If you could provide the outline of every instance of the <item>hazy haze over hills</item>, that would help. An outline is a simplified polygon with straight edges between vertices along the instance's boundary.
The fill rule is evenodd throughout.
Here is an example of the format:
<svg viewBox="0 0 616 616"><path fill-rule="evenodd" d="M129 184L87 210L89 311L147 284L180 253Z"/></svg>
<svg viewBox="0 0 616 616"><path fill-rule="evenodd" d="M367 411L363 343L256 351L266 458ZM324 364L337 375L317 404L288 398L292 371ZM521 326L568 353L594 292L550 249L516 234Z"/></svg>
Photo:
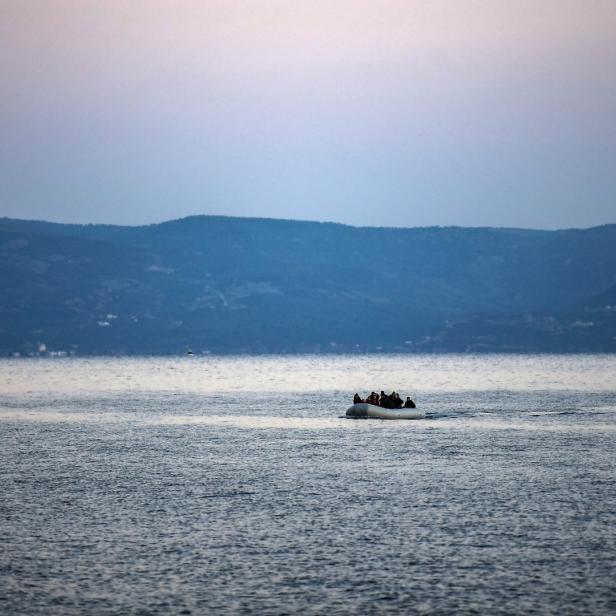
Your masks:
<svg viewBox="0 0 616 616"><path fill-rule="evenodd" d="M582 230L544 231L480 228L359 228L327 223L200 216L140 227L62 225L0 218L0 280L2 284L0 353L36 353L43 343L47 351L126 354L179 353L187 351L223 353L383 351L616 351L616 224Z"/></svg>

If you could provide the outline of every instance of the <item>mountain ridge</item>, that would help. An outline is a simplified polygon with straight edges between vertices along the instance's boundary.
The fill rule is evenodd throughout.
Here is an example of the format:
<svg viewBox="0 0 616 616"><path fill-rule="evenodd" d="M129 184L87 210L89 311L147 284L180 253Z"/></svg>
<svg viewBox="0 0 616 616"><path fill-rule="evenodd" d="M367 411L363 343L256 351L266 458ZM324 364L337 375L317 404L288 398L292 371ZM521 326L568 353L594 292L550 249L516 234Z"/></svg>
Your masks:
<svg viewBox="0 0 616 616"><path fill-rule="evenodd" d="M449 230L453 229L468 230L485 230L539 233L554 233L574 231L591 231L601 229L616 228L616 223L606 223L585 227L567 227L552 229L542 229L522 227L476 226L444 225L412 226L414 227L394 226L355 225L333 221L319 221L304 219L276 218L272 217L254 217L212 214L194 214L174 219L170 219L156 223L148 223L137 225L125 225L110 223L81 223L50 221L39 219L25 219L0 216L0 224L38 225L83 228L146 229L196 220L213 220L273 222L314 225L328 225L358 229L365 229L380 230L384 229L399 230L424 230L428 229Z"/></svg>
<svg viewBox="0 0 616 616"><path fill-rule="evenodd" d="M0 354L36 354L41 346L70 354L154 354L183 352L188 347L216 353L254 352L495 351L616 351L612 310L600 306L601 296L616 284L616 224L556 231L482 227L423 227L415 228L355 227L338 223L216 216L194 216L145 226L79 225L0 218L0 281L4 290L0 304Z"/></svg>

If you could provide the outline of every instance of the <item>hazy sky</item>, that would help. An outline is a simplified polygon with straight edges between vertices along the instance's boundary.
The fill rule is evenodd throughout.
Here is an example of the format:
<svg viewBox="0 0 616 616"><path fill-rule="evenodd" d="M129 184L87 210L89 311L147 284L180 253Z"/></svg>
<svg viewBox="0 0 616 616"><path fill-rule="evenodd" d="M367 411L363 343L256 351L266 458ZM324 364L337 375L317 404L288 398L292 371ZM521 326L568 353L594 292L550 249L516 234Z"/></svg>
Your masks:
<svg viewBox="0 0 616 616"><path fill-rule="evenodd" d="M203 213L338 221L358 225L480 225L555 228L616 222L616 0L167 0L0 0L0 215L63 221L139 224Z"/></svg>

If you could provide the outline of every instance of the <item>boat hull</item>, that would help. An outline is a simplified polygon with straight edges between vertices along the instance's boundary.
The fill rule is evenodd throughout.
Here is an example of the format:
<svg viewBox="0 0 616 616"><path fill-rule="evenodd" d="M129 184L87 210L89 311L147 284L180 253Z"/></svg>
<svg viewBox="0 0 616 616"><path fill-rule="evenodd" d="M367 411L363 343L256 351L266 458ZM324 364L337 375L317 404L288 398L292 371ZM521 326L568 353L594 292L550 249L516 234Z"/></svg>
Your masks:
<svg viewBox="0 0 616 616"><path fill-rule="evenodd" d="M405 408L399 409L389 409L367 403L357 403L348 408L346 412L346 416L352 418L368 418L391 419L421 419L425 418L425 412L421 410Z"/></svg>

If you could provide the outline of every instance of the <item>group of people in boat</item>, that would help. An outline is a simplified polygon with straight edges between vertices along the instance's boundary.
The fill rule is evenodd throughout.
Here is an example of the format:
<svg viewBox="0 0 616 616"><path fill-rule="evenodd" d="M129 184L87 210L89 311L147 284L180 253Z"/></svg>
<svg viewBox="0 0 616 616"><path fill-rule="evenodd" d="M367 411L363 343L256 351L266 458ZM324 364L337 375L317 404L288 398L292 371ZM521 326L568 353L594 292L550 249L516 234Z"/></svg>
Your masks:
<svg viewBox="0 0 616 616"><path fill-rule="evenodd" d="M403 403L403 401L397 392L395 391L388 395L381 391L380 395L373 391L364 400L356 393L354 394L353 401L354 404L362 403L366 403L390 409L405 408L417 408L414 402L408 395Z"/></svg>

